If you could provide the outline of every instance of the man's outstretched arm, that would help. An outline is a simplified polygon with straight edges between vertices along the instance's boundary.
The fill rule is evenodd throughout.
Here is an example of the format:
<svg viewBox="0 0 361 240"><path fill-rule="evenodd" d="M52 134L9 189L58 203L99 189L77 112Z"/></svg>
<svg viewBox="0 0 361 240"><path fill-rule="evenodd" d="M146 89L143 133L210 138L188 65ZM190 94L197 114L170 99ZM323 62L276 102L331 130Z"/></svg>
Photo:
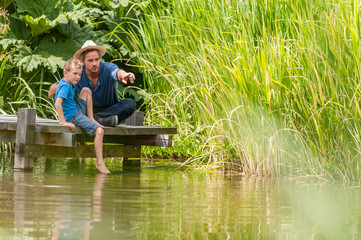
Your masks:
<svg viewBox="0 0 361 240"><path fill-rule="evenodd" d="M127 84L127 80L131 81L130 82L130 83L134 83L135 77L135 75L133 73L124 71L125 70L119 70L117 73L118 80L125 84Z"/></svg>

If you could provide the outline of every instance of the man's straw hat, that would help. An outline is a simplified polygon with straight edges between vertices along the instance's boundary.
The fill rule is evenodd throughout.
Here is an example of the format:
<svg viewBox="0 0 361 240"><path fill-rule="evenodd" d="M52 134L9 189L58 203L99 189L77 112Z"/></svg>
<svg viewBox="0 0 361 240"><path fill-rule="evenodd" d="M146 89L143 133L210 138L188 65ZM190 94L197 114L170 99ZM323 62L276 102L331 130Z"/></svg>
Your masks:
<svg viewBox="0 0 361 240"><path fill-rule="evenodd" d="M98 50L100 54L100 58L101 57L106 53L106 49L105 47L96 45L92 40L87 40L78 51L74 54L73 58L75 59L79 59L80 61L82 53L87 50L91 49Z"/></svg>

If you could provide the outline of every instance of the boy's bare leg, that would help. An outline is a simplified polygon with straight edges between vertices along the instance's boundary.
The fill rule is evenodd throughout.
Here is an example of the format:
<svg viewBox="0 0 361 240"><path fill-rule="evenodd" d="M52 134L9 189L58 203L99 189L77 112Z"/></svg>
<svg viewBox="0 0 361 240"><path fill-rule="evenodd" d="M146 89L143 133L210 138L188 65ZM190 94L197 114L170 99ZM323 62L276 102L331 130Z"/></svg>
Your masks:
<svg viewBox="0 0 361 240"><path fill-rule="evenodd" d="M87 108L87 115L89 119L101 127L104 128L104 126L100 124L94 119L93 112L93 111L92 93L90 89L85 87L85 88L82 89L79 95L79 98L82 98L85 102L86 100Z"/></svg>
<svg viewBox="0 0 361 240"><path fill-rule="evenodd" d="M100 172L105 173L110 173L104 162L103 155L103 142L104 130L100 127L96 129L95 134L94 145L96 157L97 158L96 167Z"/></svg>
<svg viewBox="0 0 361 240"><path fill-rule="evenodd" d="M82 98L85 102L86 100L87 108L87 114L88 118L99 126L96 130L95 133L94 145L96 157L97 158L96 167L100 172L105 173L110 173L104 162L103 155L103 143L104 129L103 131L104 126L100 124L94 119L93 112L92 94L89 88L83 88L79 94L79 98Z"/></svg>

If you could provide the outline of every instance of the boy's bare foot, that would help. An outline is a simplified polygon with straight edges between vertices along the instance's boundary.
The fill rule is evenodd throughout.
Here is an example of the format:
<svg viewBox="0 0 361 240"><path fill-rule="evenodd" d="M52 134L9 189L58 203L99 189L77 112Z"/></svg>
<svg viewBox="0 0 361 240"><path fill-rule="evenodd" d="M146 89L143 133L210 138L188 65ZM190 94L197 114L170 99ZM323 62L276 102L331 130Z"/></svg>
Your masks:
<svg viewBox="0 0 361 240"><path fill-rule="evenodd" d="M111 173L108 169L104 164L100 165L102 164L97 164L95 165L98 170L102 173L107 173L107 174Z"/></svg>

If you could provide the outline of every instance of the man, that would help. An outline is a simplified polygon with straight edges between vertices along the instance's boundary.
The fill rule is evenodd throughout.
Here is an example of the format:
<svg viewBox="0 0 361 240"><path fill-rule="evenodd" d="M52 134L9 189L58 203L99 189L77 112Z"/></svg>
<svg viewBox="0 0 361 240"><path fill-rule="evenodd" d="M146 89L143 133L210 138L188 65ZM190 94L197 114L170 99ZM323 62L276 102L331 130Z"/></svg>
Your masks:
<svg viewBox="0 0 361 240"><path fill-rule="evenodd" d="M119 99L117 91L117 81L126 84L128 80L132 83L134 83L135 75L118 68L115 64L106 62L101 62L100 59L106 52L106 47L96 45L93 41L88 40L83 44L82 48L75 53L73 58L81 60L83 67L81 77L79 81L75 86L76 89L79 93L84 87L88 87L92 93L94 111L94 117L96 121L105 126L117 126L118 122L127 118L135 111L136 104L133 99L128 98L121 100ZM54 97L58 83L54 83L50 88L48 93L49 97Z"/></svg>

